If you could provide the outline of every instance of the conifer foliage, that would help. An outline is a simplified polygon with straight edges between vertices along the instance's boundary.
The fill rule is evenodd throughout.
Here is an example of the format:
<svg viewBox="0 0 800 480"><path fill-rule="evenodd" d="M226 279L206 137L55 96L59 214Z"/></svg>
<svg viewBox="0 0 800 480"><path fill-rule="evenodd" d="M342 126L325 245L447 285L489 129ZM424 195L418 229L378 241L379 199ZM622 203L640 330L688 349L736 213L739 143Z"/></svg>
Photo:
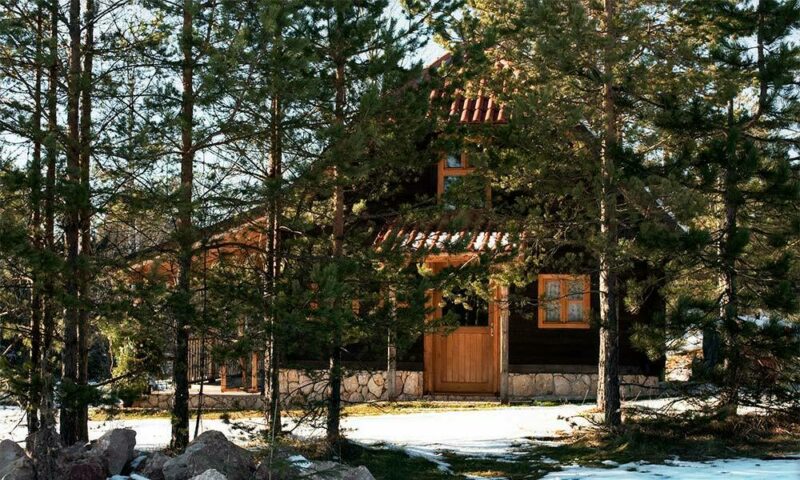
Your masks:
<svg viewBox="0 0 800 480"><path fill-rule="evenodd" d="M599 307L590 322L598 345L598 406L609 430L623 428L620 392L620 316L656 298L666 310L632 333L639 348L658 358L688 333L703 333L703 350L686 394L711 393L726 414L743 404L798 409L800 375L800 45L800 3L796 0L432 0L256 0L225 2L190 0L0 0L0 403L14 402L24 409L40 476L52 476L51 447L57 434L65 445L88 441L88 407L119 401L127 406L159 381L173 389L171 450L182 451L191 439L190 382L205 383L211 365L242 369L251 389L263 394L271 441L282 433L282 369L312 367L323 402L306 406L322 418L330 454L341 453L342 382L354 371L365 344L386 352L387 366L405 348L442 325L428 322L432 287L457 297L464 284L488 286L486 280L527 285L540 273L568 272L590 276ZM515 259L490 270L481 262L437 277L412 250L378 249L375 240L391 221L402 218L419 225L470 216L478 209L486 222L514 237ZM492 194L459 210L455 202L411 198L408 192L447 151L467 151L473 174L461 185ZM453 121L452 99L471 94L501 104L506 117L497 124ZM452 54L432 69L423 69L424 46L435 39Z"/></svg>

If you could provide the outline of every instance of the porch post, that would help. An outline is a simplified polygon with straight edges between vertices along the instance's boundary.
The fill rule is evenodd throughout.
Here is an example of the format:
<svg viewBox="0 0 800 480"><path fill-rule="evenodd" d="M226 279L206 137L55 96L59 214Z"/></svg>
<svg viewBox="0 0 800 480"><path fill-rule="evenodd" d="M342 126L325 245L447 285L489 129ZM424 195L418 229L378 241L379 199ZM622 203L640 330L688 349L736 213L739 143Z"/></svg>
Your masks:
<svg viewBox="0 0 800 480"><path fill-rule="evenodd" d="M387 362L387 395L389 401L394 401L397 399L396 378L396 347L394 341L393 329L390 327L387 337L388 337Z"/></svg>
<svg viewBox="0 0 800 480"><path fill-rule="evenodd" d="M500 338L500 395L501 403L506 404L510 403L509 380L509 316L508 293L509 290L507 286L500 286L497 291L498 295L499 317L500 324L499 328Z"/></svg>
<svg viewBox="0 0 800 480"><path fill-rule="evenodd" d="M389 401L393 401L397 399L396 378L396 353L395 334L394 330L396 326L396 291L394 287L390 285L388 294L390 305L391 324L387 331L387 362L386 377L387 397Z"/></svg>
<svg viewBox="0 0 800 480"><path fill-rule="evenodd" d="M227 391L227 360L223 360L219 370L220 374L220 388L222 392Z"/></svg>
<svg viewBox="0 0 800 480"><path fill-rule="evenodd" d="M250 367L251 371L250 386L249 390L254 393L258 391L259 359L259 354L256 352L251 352L251 363Z"/></svg>

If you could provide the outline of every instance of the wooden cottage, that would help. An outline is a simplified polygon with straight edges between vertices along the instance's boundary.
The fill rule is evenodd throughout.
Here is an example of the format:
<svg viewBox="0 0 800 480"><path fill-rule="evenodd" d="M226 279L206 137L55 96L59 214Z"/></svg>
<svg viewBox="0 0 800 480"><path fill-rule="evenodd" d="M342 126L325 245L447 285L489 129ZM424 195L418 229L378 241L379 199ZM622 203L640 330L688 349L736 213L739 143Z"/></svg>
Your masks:
<svg viewBox="0 0 800 480"><path fill-rule="evenodd" d="M596 394L599 347L597 320L599 301L597 276L590 267L580 271L562 271L554 267L529 276L526 285L491 285L491 301L475 297L468 309L463 302L453 302L436 289L428 292L429 312L420 322L428 322L447 313L457 318L458 325L445 332L427 331L401 351L381 336L382 344L359 350L360 354L344 360L349 372L343 383L343 400L351 402L391 399L440 398L495 398L507 401L537 398L584 399ZM471 262L513 262L523 245L519 237L503 231L482 220L480 213L467 215L471 220L456 227L447 220L460 212L445 207L442 217L425 225L392 221L380 228L372 248L410 251L433 272L460 267ZM647 394L663 375L664 359L654 361L632 347L630 337L635 325L644 324L664 313L664 300L656 289L651 290L635 313L620 309L620 362L624 396ZM446 202L448 191L476 170L466 152L443 152L420 176L407 184L408 195L427 196L435 202ZM310 400L324 393L324 359L295 356L288 359L281 373L281 390L287 402ZM473 95L457 93L447 102L450 118L459 123L502 128L510 115L503 106L477 88ZM258 390L259 356L255 356L212 370L210 376L221 375L224 389L233 386L227 377L232 372L244 372L238 384L252 391ZM228 231L257 248L265 240L254 230L237 227ZM650 267L639 261L630 276L648 277ZM487 188L480 208L492 208L492 197L503 197ZM447 55L433 64L432 69L450 60ZM441 102L441 92L434 90L430 97ZM191 361L197 371L198 358L195 354Z"/></svg>

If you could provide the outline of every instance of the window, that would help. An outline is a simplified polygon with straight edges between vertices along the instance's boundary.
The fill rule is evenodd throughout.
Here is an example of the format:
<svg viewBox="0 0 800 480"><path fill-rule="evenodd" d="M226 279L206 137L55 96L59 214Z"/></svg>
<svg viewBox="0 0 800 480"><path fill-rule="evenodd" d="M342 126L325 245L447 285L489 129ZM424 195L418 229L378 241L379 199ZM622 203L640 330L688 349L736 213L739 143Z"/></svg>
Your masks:
<svg viewBox="0 0 800 480"><path fill-rule="evenodd" d="M538 276L538 293L539 297L538 324L539 328L589 328L590 300L590 283L588 275L543 274Z"/></svg>
<svg viewBox="0 0 800 480"><path fill-rule="evenodd" d="M472 173L476 169L470 165L466 153L449 153L440 160L438 168L437 194L440 201L449 193L451 198L445 201L448 208L453 209L457 206L452 200L464 200L459 202L474 207L483 207L489 205L490 191L488 185L479 187L479 191L475 191L475 185L469 185L464 182L464 178Z"/></svg>
<svg viewBox="0 0 800 480"><path fill-rule="evenodd" d="M456 318L459 326L489 326L489 309L488 302L478 295L465 289L459 289L449 292L448 296L442 299L441 308L441 312L443 317L449 314Z"/></svg>

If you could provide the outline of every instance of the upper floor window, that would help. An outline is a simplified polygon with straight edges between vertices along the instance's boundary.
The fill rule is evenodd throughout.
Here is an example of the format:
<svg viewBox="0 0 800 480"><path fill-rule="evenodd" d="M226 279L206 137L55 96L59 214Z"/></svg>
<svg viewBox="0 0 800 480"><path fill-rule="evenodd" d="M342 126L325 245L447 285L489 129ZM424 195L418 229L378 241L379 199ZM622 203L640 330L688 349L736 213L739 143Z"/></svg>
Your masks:
<svg viewBox="0 0 800 480"><path fill-rule="evenodd" d="M438 167L437 198L448 208L454 209L458 206L483 207L488 205L490 200L490 189L484 182L465 182L465 178L474 172L475 168L469 164L467 153L448 153L440 161Z"/></svg>
<svg viewBox="0 0 800 480"><path fill-rule="evenodd" d="M542 274L538 275L538 293L539 297L538 318L538 328L589 328L590 310L590 281L588 275Z"/></svg>

